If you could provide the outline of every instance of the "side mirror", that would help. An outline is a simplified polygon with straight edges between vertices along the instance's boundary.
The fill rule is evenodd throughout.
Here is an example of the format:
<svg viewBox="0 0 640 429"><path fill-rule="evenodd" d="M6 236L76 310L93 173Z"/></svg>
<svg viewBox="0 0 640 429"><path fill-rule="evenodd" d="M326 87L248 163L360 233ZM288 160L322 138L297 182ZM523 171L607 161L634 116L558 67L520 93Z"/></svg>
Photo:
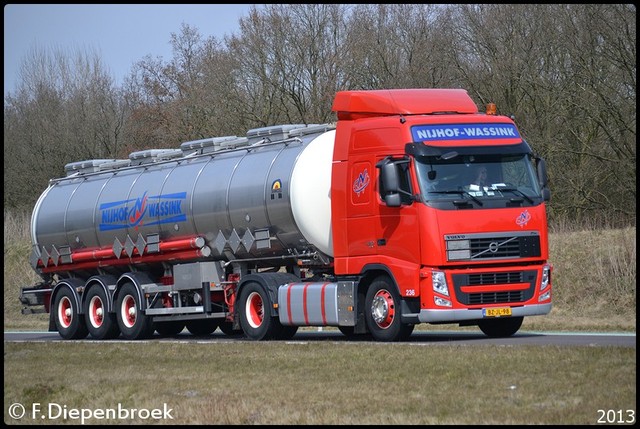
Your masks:
<svg viewBox="0 0 640 429"><path fill-rule="evenodd" d="M392 192L398 192L399 188L399 182L398 171L395 163L388 161L379 166L381 170L381 178L385 193Z"/></svg>
<svg viewBox="0 0 640 429"><path fill-rule="evenodd" d="M550 190L548 187L548 178L547 173L546 164L544 160L540 158L536 158L536 163L538 180L541 187L542 195L544 201L550 201Z"/></svg>
<svg viewBox="0 0 640 429"><path fill-rule="evenodd" d="M401 200L399 192L400 186L400 180L396 164L387 159L385 159L376 165L380 170L380 176L383 198L387 206L392 207L399 207L401 204Z"/></svg>
<svg viewBox="0 0 640 429"><path fill-rule="evenodd" d="M546 188L548 184L548 180L547 173L546 164L544 160L540 158L537 158L536 161L537 170L537 174L540 185L542 188Z"/></svg>

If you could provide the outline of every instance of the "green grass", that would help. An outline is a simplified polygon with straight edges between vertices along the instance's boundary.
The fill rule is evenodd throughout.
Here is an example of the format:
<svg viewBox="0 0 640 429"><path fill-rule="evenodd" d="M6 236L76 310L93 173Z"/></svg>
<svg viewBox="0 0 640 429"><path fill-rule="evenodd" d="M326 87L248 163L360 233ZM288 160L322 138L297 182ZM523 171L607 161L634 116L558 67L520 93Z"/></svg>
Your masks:
<svg viewBox="0 0 640 429"><path fill-rule="evenodd" d="M5 343L5 422L12 422L7 415L9 405L16 402L28 405L54 403L71 409L140 408L151 409L167 407L173 409L171 424L328 424L596 424L599 409L635 410L636 398L635 382L636 370L635 349L608 347L571 347L439 346L399 344L303 342L217 343L95 343L58 342L54 343ZM19 423L46 424L51 420L26 416ZM111 421L116 424L147 422L139 419L131 421ZM101 423L95 419L86 423Z"/></svg>

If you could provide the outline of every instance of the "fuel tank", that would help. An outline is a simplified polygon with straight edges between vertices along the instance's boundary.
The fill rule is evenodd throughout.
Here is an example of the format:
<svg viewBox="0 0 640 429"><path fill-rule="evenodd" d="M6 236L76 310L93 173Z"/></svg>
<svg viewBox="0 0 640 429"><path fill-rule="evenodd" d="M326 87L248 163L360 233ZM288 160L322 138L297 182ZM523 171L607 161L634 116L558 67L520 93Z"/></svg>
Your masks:
<svg viewBox="0 0 640 429"><path fill-rule="evenodd" d="M330 194L332 161L336 127L329 124L316 125L281 125L250 130L245 137L229 136L212 138L182 143L179 149L157 149L135 152L124 160L102 159L77 162L65 165L66 177L52 180L37 202L32 214L31 231L33 246L32 264L39 259L50 264L65 256L86 249L124 249L130 254L143 253L148 243L160 243L194 236L203 237L210 250L209 259L221 260L268 257L313 251L318 251L328 256L333 256Z"/></svg>

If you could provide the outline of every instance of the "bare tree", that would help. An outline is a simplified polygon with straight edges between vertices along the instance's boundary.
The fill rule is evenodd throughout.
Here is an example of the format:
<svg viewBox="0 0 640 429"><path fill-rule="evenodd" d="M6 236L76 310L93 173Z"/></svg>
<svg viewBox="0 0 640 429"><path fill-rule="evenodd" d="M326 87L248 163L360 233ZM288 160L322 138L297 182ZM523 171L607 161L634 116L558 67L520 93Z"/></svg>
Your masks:
<svg viewBox="0 0 640 429"><path fill-rule="evenodd" d="M343 68L348 79L346 85L353 89L404 88L417 87L438 87L451 86L451 76L445 49L448 43L442 30L443 17L447 10L446 6L430 4L358 4L346 18L347 22L348 36L343 49L349 53L344 58L345 62Z"/></svg>
<svg viewBox="0 0 640 429"><path fill-rule="evenodd" d="M560 167L557 172L562 175L567 204L563 209L569 215L584 218L598 218L602 221L612 221L612 217L622 216L628 218L635 215L635 207L628 203L636 200L636 27L635 5L584 5L580 7L569 7L563 16L568 37L571 42L566 49L571 53L572 75L576 88L567 99L568 110L571 114L569 132L565 134L567 143L558 154L562 164L572 160L575 166L574 172Z"/></svg>
<svg viewBox="0 0 640 429"><path fill-rule="evenodd" d="M18 206L22 204L31 204L45 187L49 178L58 177L64 174L63 168L67 163L85 159L114 158L122 139L122 131L125 115L118 92L113 86L113 82L96 52L54 50L50 52L35 48L21 64L21 80L15 93L5 96L5 123L4 146L5 160L12 160L5 164L5 206Z"/></svg>
<svg viewBox="0 0 640 429"><path fill-rule="evenodd" d="M636 175L636 6L629 4L468 4L446 5L420 4L309 4L269 4L253 8L239 23L239 32L220 40L202 37L197 29L183 25L179 33L169 35L174 54L168 59L145 57L135 64L123 88L115 89L96 56L37 52L24 64L21 89L5 98L5 158L16 162L5 165L5 205L31 199L44 187L46 178L58 175L66 162L99 157L125 157L132 151L146 148L177 147L181 141L226 135L244 135L249 128L287 123L316 123L334 121L331 105L336 91L350 89L454 87L467 89L479 106L495 101L501 114L514 114L521 132L536 152L547 158L552 188L551 219L607 225L635 223ZM33 174L23 177L26 166L35 166Z"/></svg>
<svg viewBox="0 0 640 429"><path fill-rule="evenodd" d="M229 121L231 116L228 112L230 104L233 81L233 71L229 65L228 54L221 48L221 43L214 37L203 39L198 30L183 23L180 33L170 35L174 55L167 62L160 58L145 57L134 65L131 75L126 81L126 98L133 107L132 121L127 124L129 150L154 147L176 147L180 142L219 135L233 129L234 121Z"/></svg>
<svg viewBox="0 0 640 429"><path fill-rule="evenodd" d="M348 8L343 5L312 4L288 4L284 5L267 5L261 10L253 9L248 17L240 20L241 34L228 39L229 50L237 71L237 98L241 103L238 108L244 118L250 123L265 125L280 123L302 123L325 122L332 120L331 105L335 92L342 87L343 40L345 36L344 14L348 14Z"/></svg>
<svg viewBox="0 0 640 429"><path fill-rule="evenodd" d="M635 221L635 207L629 207L628 200L635 200L635 7L630 5L460 5L452 7L451 44L451 56L456 59L456 70L464 84L479 101L495 101L503 113L514 114L523 133L535 150L545 156L549 162L554 197L551 204L552 217L569 218L578 223L588 220L602 224L615 224L618 219Z"/></svg>

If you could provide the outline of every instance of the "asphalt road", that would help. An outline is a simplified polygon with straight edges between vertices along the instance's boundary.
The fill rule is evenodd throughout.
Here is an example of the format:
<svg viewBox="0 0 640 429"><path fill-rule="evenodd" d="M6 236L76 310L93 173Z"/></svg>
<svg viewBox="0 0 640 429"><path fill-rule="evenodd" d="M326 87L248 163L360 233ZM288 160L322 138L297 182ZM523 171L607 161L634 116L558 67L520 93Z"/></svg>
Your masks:
<svg viewBox="0 0 640 429"><path fill-rule="evenodd" d="M443 345L493 345L516 346L522 345L585 346L607 347L607 346L636 348L636 333L572 333L550 332L518 332L514 336L506 338L488 338L482 332L454 331L414 331L411 336L404 344L428 346ZM301 329L292 339L285 342L320 342L327 341L334 342L373 343L370 339L366 338L355 340L349 340L338 331L334 330L319 330ZM186 331L174 337L165 337L155 336L148 340L137 340L137 342L145 341L162 342L208 342L215 343L251 341L243 337L229 337L219 331L205 337L197 337L190 334ZM61 338L57 332L45 332L11 331L4 333L4 342L51 342L68 341ZM95 342L126 342L130 341L122 338L110 340L93 340L90 336L85 339L72 341Z"/></svg>

